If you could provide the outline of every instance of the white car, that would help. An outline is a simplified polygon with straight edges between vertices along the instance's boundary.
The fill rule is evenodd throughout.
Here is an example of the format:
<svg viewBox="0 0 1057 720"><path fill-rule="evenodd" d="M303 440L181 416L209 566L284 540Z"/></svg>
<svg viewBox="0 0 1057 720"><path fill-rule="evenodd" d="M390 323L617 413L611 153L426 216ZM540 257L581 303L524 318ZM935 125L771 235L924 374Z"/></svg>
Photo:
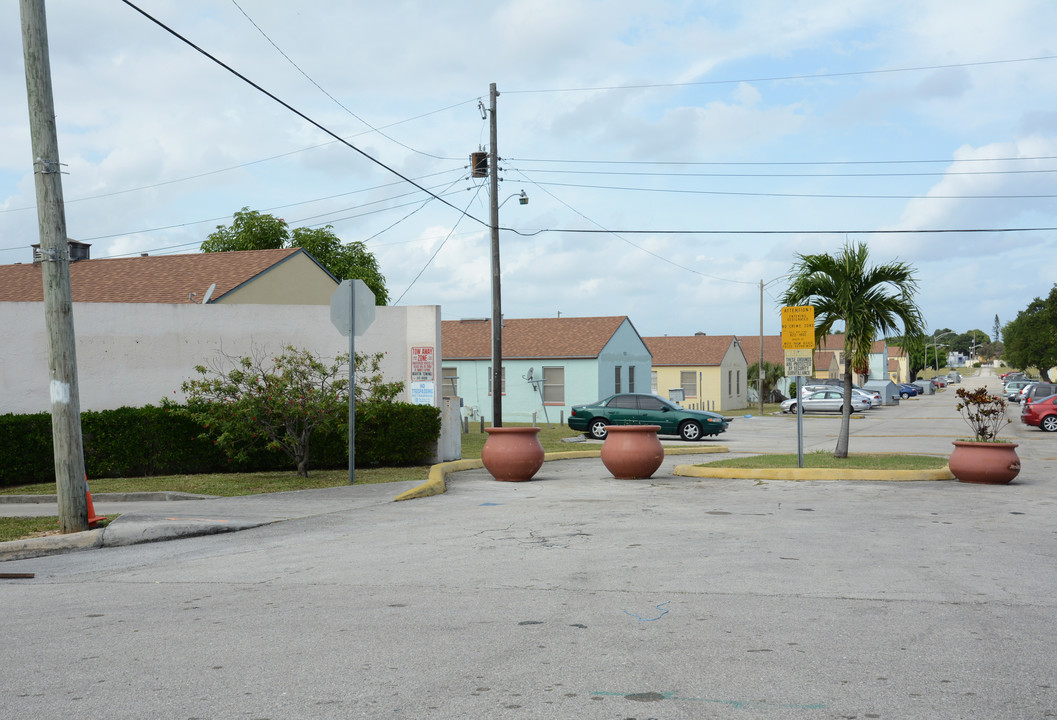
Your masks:
<svg viewBox="0 0 1057 720"><path fill-rule="evenodd" d="M824 390L818 390L804 396L800 400L804 412L841 412L843 408L844 397L842 391L834 387L829 387ZM850 401L852 412L860 412L869 408L872 404L863 398L853 395ZM780 404L782 412L791 413L796 413L798 401L794 399L788 399Z"/></svg>
<svg viewBox="0 0 1057 720"><path fill-rule="evenodd" d="M852 390L853 397L858 397L864 399L869 403L867 407L871 408L883 405L883 401L880 392L875 390L867 390L857 387L853 387ZM813 393L828 390L840 392L843 396L843 387L831 385L809 385L803 386L800 396L805 397Z"/></svg>

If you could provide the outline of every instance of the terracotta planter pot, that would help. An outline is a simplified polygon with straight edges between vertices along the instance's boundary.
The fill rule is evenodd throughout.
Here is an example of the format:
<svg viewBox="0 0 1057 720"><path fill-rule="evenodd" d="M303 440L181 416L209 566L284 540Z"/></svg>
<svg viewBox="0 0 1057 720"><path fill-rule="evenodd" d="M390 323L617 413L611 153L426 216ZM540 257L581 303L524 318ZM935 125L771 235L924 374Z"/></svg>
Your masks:
<svg viewBox="0 0 1057 720"><path fill-rule="evenodd" d="M1015 450L1018 445L1014 443L999 443L964 441L953 441L955 448L950 457L949 468L952 474L961 482L987 484L1007 484L1020 473L1020 460Z"/></svg>
<svg viewBox="0 0 1057 720"><path fill-rule="evenodd" d="M495 479L501 481L526 481L531 479L541 467L544 461L544 451L537 437L539 431L538 427L500 427L484 429L489 435L483 447L481 456L483 465Z"/></svg>
<svg viewBox="0 0 1057 720"><path fill-rule="evenodd" d="M656 425L621 426L611 425L607 427L608 433L601 451L601 461L616 479L648 479L660 466L664 458L664 449L657 436L660 426Z"/></svg>

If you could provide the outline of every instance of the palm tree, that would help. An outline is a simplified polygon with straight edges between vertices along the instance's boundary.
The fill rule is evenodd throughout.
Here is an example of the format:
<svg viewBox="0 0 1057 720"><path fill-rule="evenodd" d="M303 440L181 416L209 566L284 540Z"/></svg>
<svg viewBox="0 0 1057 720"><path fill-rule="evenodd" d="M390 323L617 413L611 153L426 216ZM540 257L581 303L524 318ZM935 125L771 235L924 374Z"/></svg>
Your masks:
<svg viewBox="0 0 1057 720"><path fill-rule="evenodd" d="M871 348L875 339L898 329L897 322L901 322L903 336L923 335L925 326L920 310L914 302L917 285L914 269L905 263L898 261L878 266L867 266L869 252L865 243L847 244L835 256L827 254L797 255L798 262L793 266L791 284L780 300L786 306L812 305L815 309L815 331L816 349L837 323L843 323L845 336L844 400L841 427L834 455L838 458L847 458L850 428L852 372L868 368Z"/></svg>

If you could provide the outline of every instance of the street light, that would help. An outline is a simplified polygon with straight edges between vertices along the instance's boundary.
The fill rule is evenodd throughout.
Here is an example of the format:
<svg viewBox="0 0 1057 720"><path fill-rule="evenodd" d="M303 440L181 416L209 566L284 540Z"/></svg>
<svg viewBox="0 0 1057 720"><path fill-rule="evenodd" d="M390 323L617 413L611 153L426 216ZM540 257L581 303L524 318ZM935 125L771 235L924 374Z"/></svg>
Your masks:
<svg viewBox="0 0 1057 720"><path fill-rule="evenodd" d="M939 334L933 336L935 373L938 375L938 347L940 346L949 347L945 344L938 344L937 342L939 338L950 335L958 334L952 330L948 332Z"/></svg>

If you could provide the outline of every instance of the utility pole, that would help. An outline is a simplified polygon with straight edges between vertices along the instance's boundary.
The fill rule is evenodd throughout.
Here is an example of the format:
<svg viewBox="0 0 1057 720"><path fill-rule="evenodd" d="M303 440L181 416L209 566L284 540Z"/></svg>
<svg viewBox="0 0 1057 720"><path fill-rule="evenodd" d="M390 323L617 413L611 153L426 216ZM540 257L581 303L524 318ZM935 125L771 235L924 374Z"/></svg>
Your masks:
<svg viewBox="0 0 1057 720"><path fill-rule="evenodd" d="M44 0L20 0L23 43L39 229L41 261L48 346L53 445L60 531L66 533L89 530L76 360L68 247L52 89Z"/></svg>
<svg viewBox="0 0 1057 720"><path fill-rule="evenodd" d="M491 265L492 279L492 317L491 321L492 339L492 427L502 427L502 325L499 238L498 160L497 143L497 123L496 114L498 93L495 83L490 83L490 137L489 160L490 184Z"/></svg>
<svg viewBox="0 0 1057 720"><path fill-rule="evenodd" d="M764 282L761 277L760 284L760 342L759 355L758 378L759 413L762 417L764 410L764 405L763 388L765 375L763 361L764 354L763 347L763 304Z"/></svg>

